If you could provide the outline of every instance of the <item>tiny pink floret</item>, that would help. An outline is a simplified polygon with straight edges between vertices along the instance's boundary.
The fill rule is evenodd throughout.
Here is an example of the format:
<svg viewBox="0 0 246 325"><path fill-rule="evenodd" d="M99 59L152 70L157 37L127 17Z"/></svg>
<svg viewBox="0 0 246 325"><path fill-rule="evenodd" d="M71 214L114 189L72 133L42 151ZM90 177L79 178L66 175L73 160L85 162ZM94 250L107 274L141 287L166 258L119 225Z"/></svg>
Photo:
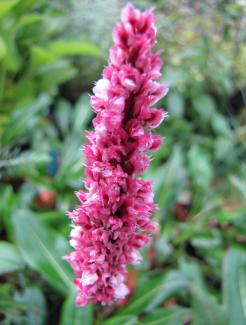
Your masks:
<svg viewBox="0 0 246 325"><path fill-rule="evenodd" d="M157 53L151 52L156 40L155 17L150 10L143 12L137 10L129 3L122 11L120 22L113 31L114 44L110 51L109 65L103 70L103 78L98 81L93 89L94 94L91 98L91 105L97 114L93 121L94 132L86 132L87 143L83 149L86 164L84 184L86 191L79 190L76 194L81 205L69 214L73 222L70 243L74 250L66 257L73 269L76 276L74 283L77 287L77 295L76 302L78 306L83 306L89 302L96 303L109 304L128 295L129 290L125 284L127 269L127 264L135 265L140 263L142 258L139 249L149 241L149 233L156 230L156 225L151 219L156 207L153 200L152 182L144 180L138 176L146 171L150 162L149 152L157 150L161 144L161 136L152 134L151 129L158 127L165 117L165 112L160 108L151 108L155 103L168 92L167 84L161 84L156 81L161 75L160 70L162 62Z"/></svg>

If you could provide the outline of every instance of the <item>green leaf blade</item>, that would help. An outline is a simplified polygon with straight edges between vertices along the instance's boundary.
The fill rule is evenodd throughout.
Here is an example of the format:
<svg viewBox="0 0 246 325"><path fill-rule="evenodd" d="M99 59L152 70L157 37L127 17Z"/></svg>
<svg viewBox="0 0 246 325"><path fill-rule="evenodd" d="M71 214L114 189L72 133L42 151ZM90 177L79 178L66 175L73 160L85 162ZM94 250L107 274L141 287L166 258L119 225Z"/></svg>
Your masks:
<svg viewBox="0 0 246 325"><path fill-rule="evenodd" d="M54 231L45 226L33 215L29 211L20 210L14 215L13 222L16 240L18 245L25 260L30 267L38 271L50 284L52 286L63 294L67 292L67 289L72 287L71 280L71 272L69 266L62 259L67 252L67 247L65 239Z"/></svg>
<svg viewBox="0 0 246 325"><path fill-rule="evenodd" d="M1 259L0 268L0 275L7 273L13 272L21 269L25 266L24 265L23 261L16 248L10 243L4 241L0 241L0 261Z"/></svg>
<svg viewBox="0 0 246 325"><path fill-rule="evenodd" d="M101 56L102 52L100 48L94 44L89 42L68 41L55 41L57 42L52 42L49 46L50 49L52 53L58 56L83 55L96 56Z"/></svg>
<svg viewBox="0 0 246 325"><path fill-rule="evenodd" d="M83 307L77 307L75 304L75 299L76 293L72 290L71 290L66 299L63 305L61 315L60 325L78 325L82 324L91 325L93 324L93 307L92 305L88 305Z"/></svg>

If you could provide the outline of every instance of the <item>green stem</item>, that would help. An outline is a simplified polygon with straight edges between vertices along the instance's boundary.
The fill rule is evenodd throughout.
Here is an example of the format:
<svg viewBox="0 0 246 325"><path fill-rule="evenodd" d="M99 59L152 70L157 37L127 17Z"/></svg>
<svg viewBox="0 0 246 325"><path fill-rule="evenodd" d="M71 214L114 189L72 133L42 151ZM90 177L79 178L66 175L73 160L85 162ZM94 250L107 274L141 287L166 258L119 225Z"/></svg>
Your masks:
<svg viewBox="0 0 246 325"><path fill-rule="evenodd" d="M104 317L104 310L102 306L98 306L96 315L95 324L96 325L101 325Z"/></svg>

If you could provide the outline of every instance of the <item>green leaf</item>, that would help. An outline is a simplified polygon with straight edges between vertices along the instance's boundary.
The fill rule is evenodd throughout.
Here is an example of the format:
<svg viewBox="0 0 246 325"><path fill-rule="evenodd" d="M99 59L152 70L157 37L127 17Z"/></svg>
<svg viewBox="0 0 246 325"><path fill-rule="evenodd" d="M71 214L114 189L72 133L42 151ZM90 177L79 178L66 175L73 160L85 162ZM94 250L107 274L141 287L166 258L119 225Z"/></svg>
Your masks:
<svg viewBox="0 0 246 325"><path fill-rule="evenodd" d="M73 325L79 325L83 323L83 324L88 325L92 325L93 321L93 309L92 305L88 305L83 307L77 307L75 304L75 298L76 294L75 294L74 290L71 290L66 299L62 308L60 325L68 325L66 324Z"/></svg>
<svg viewBox="0 0 246 325"><path fill-rule="evenodd" d="M55 181L58 186L65 184L73 179L74 175L77 171L80 172L81 170L81 154L79 148L81 148L82 142L82 138L77 135L79 134L74 133L70 133L66 138L65 142L63 143L62 154L62 158L63 158L59 167L58 171L55 176Z"/></svg>
<svg viewBox="0 0 246 325"><path fill-rule="evenodd" d="M173 148L173 152L166 165L160 167L158 171L154 173L148 175L152 178L154 178L154 189L156 192L160 190L164 192L163 188L168 189L166 188L175 187L176 185L183 176L184 172L183 164L183 160L181 148L177 145Z"/></svg>
<svg viewBox="0 0 246 325"><path fill-rule="evenodd" d="M239 270L239 286L240 296L244 313L245 320L246 318L246 264L244 268L242 266Z"/></svg>
<svg viewBox="0 0 246 325"><path fill-rule="evenodd" d="M5 56L7 52L6 45L3 38L0 36L0 60L5 57Z"/></svg>
<svg viewBox="0 0 246 325"><path fill-rule="evenodd" d="M242 197L243 198L246 200L246 180L239 177L235 175L230 175L229 178L229 180L233 187L238 190L238 191Z"/></svg>
<svg viewBox="0 0 246 325"><path fill-rule="evenodd" d="M212 180L212 168L210 160L210 157L197 146L193 145L189 151L188 154L188 158L189 168L192 178L194 185L198 188L205 190L209 187Z"/></svg>
<svg viewBox="0 0 246 325"><path fill-rule="evenodd" d="M59 226L66 226L68 222L68 218L67 217L64 213L64 211L52 210L48 210L50 211L43 211L39 212L36 214L43 223L47 225L55 228L59 228Z"/></svg>
<svg viewBox="0 0 246 325"><path fill-rule="evenodd" d="M22 137L29 132L33 132L35 129L41 116L48 107L51 101L51 97L46 94L41 94L35 101L31 101L27 103L23 104L19 104L15 107L5 128L2 138L2 143L5 145L9 145L13 142L18 143Z"/></svg>
<svg viewBox="0 0 246 325"><path fill-rule="evenodd" d="M219 136L215 138L214 143L214 155L215 159L220 160L227 162L233 161L235 158L235 152L234 152L232 139L224 136Z"/></svg>
<svg viewBox="0 0 246 325"><path fill-rule="evenodd" d="M22 259L14 245L8 242L4 241L0 241L0 262L1 260L0 267L0 275L16 271L24 267L24 264Z"/></svg>
<svg viewBox="0 0 246 325"><path fill-rule="evenodd" d="M14 230L17 244L27 264L32 268L40 273L49 283L49 284L62 293L66 293L68 288L71 288L72 285L70 280L72 276L70 267L68 265L62 258L68 251L67 243L65 239L57 233L42 224L36 216L25 210L20 210L14 214L13 219Z"/></svg>
<svg viewBox="0 0 246 325"><path fill-rule="evenodd" d="M119 316L113 317L103 322L102 325L132 325L136 325L138 324L137 319L137 317L132 315L126 315L124 316Z"/></svg>
<svg viewBox="0 0 246 325"><path fill-rule="evenodd" d="M37 5L37 1L35 0L27 0L23 1L20 1L18 4L16 8L16 12L21 15L22 15L27 12L30 12L32 8L36 5ZM39 5L44 3L46 1L44 0L39 0Z"/></svg>
<svg viewBox="0 0 246 325"><path fill-rule="evenodd" d="M0 168L6 167L4 168L14 167L22 165L26 165L25 166L33 164L40 164L48 162L50 159L49 155L40 153L36 153L33 151L27 151L23 153L18 157L14 158L5 160L0 160Z"/></svg>
<svg viewBox="0 0 246 325"><path fill-rule="evenodd" d="M211 121L212 122L212 126L214 130L217 134L222 135L225 137L231 137L233 136L233 132L232 132L228 122L226 118L222 115L218 113L216 115L215 113Z"/></svg>
<svg viewBox="0 0 246 325"><path fill-rule="evenodd" d="M6 15L19 1L20 0L1 0L0 3L0 17L2 17Z"/></svg>
<svg viewBox="0 0 246 325"><path fill-rule="evenodd" d="M27 287L23 292L19 292L15 294L15 299L17 302L26 306L26 308L25 312L20 315L12 320L14 324L19 325L25 324L26 325L41 325L45 324L46 312L46 304L44 296L41 290L37 287L33 286L34 287Z"/></svg>
<svg viewBox="0 0 246 325"><path fill-rule="evenodd" d="M15 33L9 31L2 34L2 36L4 39L5 46L6 50L6 54L4 58L4 66L7 72L9 71L13 72L17 72L20 67L22 58L21 58L15 37ZM0 3L1 5L1 0ZM0 19L1 21L1 16Z"/></svg>
<svg viewBox="0 0 246 325"><path fill-rule="evenodd" d="M62 83L71 79L76 75L77 71L70 63L63 59L58 60L52 63L46 64L40 67L37 71L37 76L40 80L39 85L40 91L45 91L54 92L56 88L55 87Z"/></svg>
<svg viewBox="0 0 246 325"><path fill-rule="evenodd" d="M219 237L214 237L214 238L210 236L204 237L206 236L202 236L200 237L196 236L196 237L191 239L191 242L194 247L200 249L208 250L215 249L220 247L222 243L221 242L221 238Z"/></svg>
<svg viewBox="0 0 246 325"><path fill-rule="evenodd" d="M186 259L183 257L182 256L179 260L179 265L180 269L183 274L183 275L187 280L187 281L193 285L195 285L200 291L205 292L206 290L205 282L204 281L201 268L198 264L193 262L190 260Z"/></svg>
<svg viewBox="0 0 246 325"><path fill-rule="evenodd" d="M72 131L68 135L65 140L63 144L62 153L62 160L58 171L55 180L57 185L60 186L63 184L70 182L76 175L76 177L80 176L81 170L81 154L78 148L80 148L83 140L80 133L84 133L87 125L91 119L93 112L90 106L89 101L89 97L86 95L82 95L76 103L73 116L71 117L72 125L71 124ZM67 114L69 108L67 106Z"/></svg>
<svg viewBox="0 0 246 325"><path fill-rule="evenodd" d="M180 68L175 69L171 68L167 68L165 71L165 75L163 79L162 77L162 81L166 81L170 87L175 86L177 87L178 86L186 84L189 78L189 74L183 69L178 69Z"/></svg>
<svg viewBox="0 0 246 325"><path fill-rule="evenodd" d="M97 56L101 56L102 52L100 48L96 45L89 42L69 41L58 41L56 42L50 43L49 48L53 54L58 55L56 56L73 55L82 55Z"/></svg>
<svg viewBox="0 0 246 325"><path fill-rule="evenodd" d="M66 135L68 133L70 124L71 124L71 115L73 111L72 110L71 104L68 101L64 100L59 100L56 106L55 113L55 118L58 125L63 135Z"/></svg>
<svg viewBox="0 0 246 325"><path fill-rule="evenodd" d="M78 132L81 133L81 132L84 133L86 126L92 118L93 112L92 108L90 106L89 96L86 94L87 95L82 95L78 100L75 105L75 109L73 121L73 130Z"/></svg>
<svg viewBox="0 0 246 325"><path fill-rule="evenodd" d="M150 312L151 311L155 308L174 295L183 293L184 291L188 290L188 282L187 280L181 272L175 271L171 271L165 275L164 286L163 290L161 290L157 293L153 297L149 302L146 308L146 311Z"/></svg>
<svg viewBox="0 0 246 325"><path fill-rule="evenodd" d="M172 93L168 94L167 100L168 104L168 112L170 112L170 115L173 116L182 117L184 112L184 101L182 96L177 92L170 92Z"/></svg>
<svg viewBox="0 0 246 325"><path fill-rule="evenodd" d="M5 290L0 287L0 313L13 315L13 314L17 314L21 312L26 310L26 305L22 303L18 302L11 297L10 296Z"/></svg>
<svg viewBox="0 0 246 325"><path fill-rule="evenodd" d="M174 202L176 201L177 197L182 190L185 182L186 176L186 172L184 168L183 158L183 154L181 150L180 146L176 145L173 149L172 154L167 163L163 165L156 170L148 174L148 178L153 179L154 181L154 190L157 195L158 203L162 208L161 210L157 212L157 216L162 220L165 221L170 214L170 211L173 207Z"/></svg>
<svg viewBox="0 0 246 325"><path fill-rule="evenodd" d="M163 276L155 277L148 279L147 280L144 276L141 280L138 285L137 290L126 307L118 312L117 315L125 315L134 314L136 315L143 312L145 310L150 311L152 310L161 303L174 294L181 291L186 288L187 282L183 281L178 272L169 272L171 273L164 277Z"/></svg>
<svg viewBox="0 0 246 325"><path fill-rule="evenodd" d="M18 200L17 196L15 196L12 186L10 185L6 186L5 184L4 188L0 187L1 194L0 207L0 212L1 210L0 217L0 224L2 221L8 240L9 240L13 241L14 239L13 226L11 220L11 216L14 211L18 207Z"/></svg>
<svg viewBox="0 0 246 325"><path fill-rule="evenodd" d="M204 94L197 97L193 98L193 106L196 111L197 111L204 122L205 123L206 123L212 120L212 116L213 117L216 110L215 104L213 100L210 96Z"/></svg>
<svg viewBox="0 0 246 325"><path fill-rule="evenodd" d="M42 15L38 14L29 14L31 15L26 15L22 17L21 18L18 24L18 27L19 29L30 25L38 22L40 22L45 18Z"/></svg>
<svg viewBox="0 0 246 325"><path fill-rule="evenodd" d="M183 308L178 306L174 306L167 308L163 308L154 310L151 314L143 318L139 324L138 322L139 325L143 324L148 325L182 325L191 320L191 311L188 309Z"/></svg>
<svg viewBox="0 0 246 325"><path fill-rule="evenodd" d="M31 54L32 66L33 70L34 68L39 66L42 65L53 63L56 59L55 55L49 51L39 46L32 46L31 49Z"/></svg>
<svg viewBox="0 0 246 325"><path fill-rule="evenodd" d="M245 298L243 293L244 289L240 288L239 284L242 285L242 267L245 271L246 265L246 254L239 250L230 250L226 255L224 262L223 271L223 298L225 306L228 312L229 325L246 325L245 304L245 300L241 300Z"/></svg>
<svg viewBox="0 0 246 325"><path fill-rule="evenodd" d="M201 290L194 286L192 286L193 301L192 305L193 309L194 324L199 325L227 325L228 316L223 307L219 305L215 298L209 294L207 293L202 292ZM239 323L234 323L237 324Z"/></svg>

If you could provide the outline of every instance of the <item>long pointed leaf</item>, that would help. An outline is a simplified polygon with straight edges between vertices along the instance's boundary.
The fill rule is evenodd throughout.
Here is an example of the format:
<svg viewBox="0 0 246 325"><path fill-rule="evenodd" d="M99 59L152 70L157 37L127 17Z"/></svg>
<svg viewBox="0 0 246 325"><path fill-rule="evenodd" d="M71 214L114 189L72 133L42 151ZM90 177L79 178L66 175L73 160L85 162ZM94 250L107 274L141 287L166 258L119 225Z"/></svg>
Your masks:
<svg viewBox="0 0 246 325"><path fill-rule="evenodd" d="M85 325L91 325L93 321L93 310L92 305L88 305L84 307L80 307L75 306L75 294L74 290L71 290L63 306L62 311L60 325L68 325L66 324L73 325L79 325L83 323Z"/></svg>
<svg viewBox="0 0 246 325"><path fill-rule="evenodd" d="M242 295L243 292L241 287L242 275L238 272L240 272L242 268L246 268L246 254L239 250L230 250L227 254L224 262L223 273L223 293L224 303L228 311L229 317L229 325L246 325L246 317L243 304ZM240 286L239 285L239 280L241 277ZM244 277L244 283L246 280Z"/></svg>
<svg viewBox="0 0 246 325"><path fill-rule="evenodd" d="M62 293L66 293L67 289L71 287L71 272L69 266L61 259L67 252L67 247L66 240L61 236L51 229L43 225L36 216L27 211L21 210L13 216L13 222L16 240L18 245L25 260L29 266L39 272L50 284L52 286Z"/></svg>

